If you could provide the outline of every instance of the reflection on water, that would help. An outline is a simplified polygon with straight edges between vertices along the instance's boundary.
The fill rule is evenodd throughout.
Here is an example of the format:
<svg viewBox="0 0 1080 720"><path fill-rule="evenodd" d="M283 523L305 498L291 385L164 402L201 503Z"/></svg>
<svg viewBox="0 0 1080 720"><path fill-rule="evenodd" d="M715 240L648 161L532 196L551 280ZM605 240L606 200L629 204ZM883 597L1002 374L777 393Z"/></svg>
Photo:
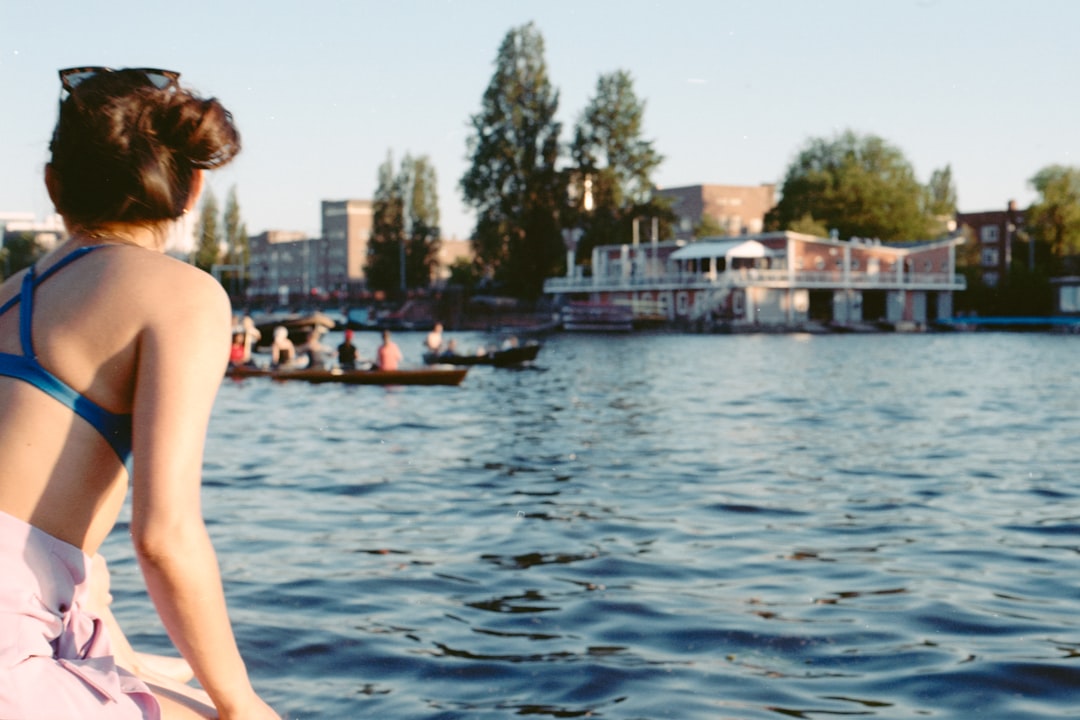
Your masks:
<svg viewBox="0 0 1080 720"><path fill-rule="evenodd" d="M461 388L392 388L274 384L258 379L223 384L212 423L206 459L204 503L227 583L232 615L257 685L276 706L296 718L501 718L515 716L640 718L911 717L1064 718L1080 707L1080 516L1075 439L1080 433L1075 336L964 334L845 336L554 336L532 370L473 369ZM164 633L150 613L121 527L109 541L117 610L139 646L165 648ZM402 347L418 347L420 338L403 334Z"/></svg>

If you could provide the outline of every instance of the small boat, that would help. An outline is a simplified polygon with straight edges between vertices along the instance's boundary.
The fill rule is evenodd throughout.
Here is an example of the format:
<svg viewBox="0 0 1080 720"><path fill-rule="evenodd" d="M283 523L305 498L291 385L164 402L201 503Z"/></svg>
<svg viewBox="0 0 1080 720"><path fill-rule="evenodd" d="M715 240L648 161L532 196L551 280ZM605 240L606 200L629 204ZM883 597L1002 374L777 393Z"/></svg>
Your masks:
<svg viewBox="0 0 1080 720"><path fill-rule="evenodd" d="M278 381L294 380L312 383L337 383L359 385L459 385L465 378L469 368L428 368L385 370L371 369L343 370L338 368L332 369L272 369L249 366L230 366L226 372L226 377L237 379L256 377L263 377Z"/></svg>
<svg viewBox="0 0 1080 720"><path fill-rule="evenodd" d="M445 364L461 366L484 365L492 365L498 367L507 367L519 365L533 361L537 356L541 347L539 343L532 342L524 345L499 349L489 350L481 354L469 355L461 355L454 353L424 353L424 361L429 365Z"/></svg>

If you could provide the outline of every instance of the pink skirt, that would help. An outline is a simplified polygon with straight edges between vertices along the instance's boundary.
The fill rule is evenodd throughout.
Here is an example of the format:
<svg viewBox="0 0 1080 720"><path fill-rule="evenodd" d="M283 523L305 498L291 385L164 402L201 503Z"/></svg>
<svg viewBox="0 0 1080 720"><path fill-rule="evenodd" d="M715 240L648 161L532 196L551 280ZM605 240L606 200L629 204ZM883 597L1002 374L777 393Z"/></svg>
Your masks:
<svg viewBox="0 0 1080 720"><path fill-rule="evenodd" d="M81 608L86 599L90 559L82 550L0 511L0 718L7 720L104 720L109 719L160 720L160 707L147 686L133 675L115 665L107 632L99 619Z"/></svg>

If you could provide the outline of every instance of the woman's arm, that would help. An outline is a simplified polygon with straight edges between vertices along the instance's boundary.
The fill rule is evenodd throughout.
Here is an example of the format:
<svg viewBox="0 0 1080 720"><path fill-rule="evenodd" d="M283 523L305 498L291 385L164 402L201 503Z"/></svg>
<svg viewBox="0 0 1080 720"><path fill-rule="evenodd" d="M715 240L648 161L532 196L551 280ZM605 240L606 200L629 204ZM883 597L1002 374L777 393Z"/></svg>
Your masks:
<svg viewBox="0 0 1080 720"><path fill-rule="evenodd" d="M132 540L152 599L171 638L224 718L278 718L255 694L236 645L226 607L217 561L201 512L200 491L204 442L213 402L226 367L230 334L229 303L220 286L206 275L192 276L185 267L172 282L161 285L172 288L167 297L161 296L139 338L134 401Z"/></svg>

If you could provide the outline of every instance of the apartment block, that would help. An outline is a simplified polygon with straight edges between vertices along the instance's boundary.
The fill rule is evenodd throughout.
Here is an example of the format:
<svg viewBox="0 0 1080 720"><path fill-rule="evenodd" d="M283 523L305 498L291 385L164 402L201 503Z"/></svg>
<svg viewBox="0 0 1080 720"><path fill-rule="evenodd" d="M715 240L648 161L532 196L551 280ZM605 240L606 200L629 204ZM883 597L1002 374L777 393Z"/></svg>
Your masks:
<svg viewBox="0 0 1080 720"><path fill-rule="evenodd" d="M657 188L655 194L672 200L672 208L676 216L674 228L675 239L689 240L693 237L694 229L701 224L703 216L710 216L728 236L762 233L765 215L775 204L776 184L765 184L750 186L699 184L679 187Z"/></svg>

